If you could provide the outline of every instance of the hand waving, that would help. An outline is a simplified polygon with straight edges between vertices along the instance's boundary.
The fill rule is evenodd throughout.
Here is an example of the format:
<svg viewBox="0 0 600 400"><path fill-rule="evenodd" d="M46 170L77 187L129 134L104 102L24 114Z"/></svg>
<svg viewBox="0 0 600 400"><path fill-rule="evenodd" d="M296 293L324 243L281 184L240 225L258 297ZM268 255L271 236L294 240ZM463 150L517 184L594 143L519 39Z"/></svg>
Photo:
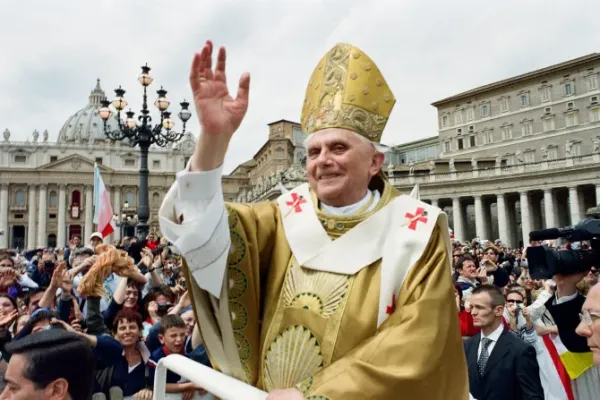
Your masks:
<svg viewBox="0 0 600 400"><path fill-rule="evenodd" d="M226 52L224 46L219 49L215 71L212 70L212 61L213 45L212 41L207 41L201 52L195 54L191 68L190 83L193 93L196 110L203 133L207 135L221 135L229 137L238 129L246 113L248 104L250 77L248 73L243 73L240 79L237 96L235 100L228 92L225 70L226 66Z"/></svg>

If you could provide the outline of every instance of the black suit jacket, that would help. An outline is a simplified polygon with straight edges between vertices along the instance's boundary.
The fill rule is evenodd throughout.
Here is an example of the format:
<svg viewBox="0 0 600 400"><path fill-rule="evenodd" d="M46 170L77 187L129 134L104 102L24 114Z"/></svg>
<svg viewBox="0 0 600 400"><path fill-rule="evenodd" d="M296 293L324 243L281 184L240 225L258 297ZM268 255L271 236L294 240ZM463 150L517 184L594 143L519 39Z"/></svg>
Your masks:
<svg viewBox="0 0 600 400"><path fill-rule="evenodd" d="M480 376L477 363L479 346L481 334L476 335L466 340L464 344L468 367L470 392L475 399L480 400L544 400L544 394L539 375L539 366L537 361L535 349L512 333L505 330L500 336L489 357L484 373Z"/></svg>

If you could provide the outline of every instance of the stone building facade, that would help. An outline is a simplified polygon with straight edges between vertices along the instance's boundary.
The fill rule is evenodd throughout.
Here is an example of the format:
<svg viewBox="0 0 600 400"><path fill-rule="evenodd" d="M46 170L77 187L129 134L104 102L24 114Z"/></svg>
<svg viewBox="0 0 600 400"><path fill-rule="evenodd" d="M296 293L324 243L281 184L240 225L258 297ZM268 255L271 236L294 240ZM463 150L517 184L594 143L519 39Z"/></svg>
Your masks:
<svg viewBox="0 0 600 400"><path fill-rule="evenodd" d="M600 53L583 57L493 83L433 103L438 111L439 131L437 136L393 147L386 155L386 171L390 181L402 192L407 193L418 183L422 199L443 208L448 215L456 238L463 240L499 238L511 246L527 243L529 232L537 229L574 224L584 217L586 209L600 202L600 90L598 74L600 70ZM261 173L253 172L255 159L242 165L250 171L246 176L252 176L240 186L236 197L231 189L229 200L252 202L273 199L306 179L301 161L288 158L278 172ZM285 121L290 126L299 128L298 124ZM234 174L224 177L224 181L234 178Z"/></svg>
<svg viewBox="0 0 600 400"><path fill-rule="evenodd" d="M58 134L56 141L51 141L47 130L40 134L37 130L24 142L12 141L9 129L4 130L0 145L0 248L32 249L50 246L65 246L74 235L81 235L85 241L95 229L93 222L93 184L94 163L98 164L104 181L111 195L112 206L116 216L117 230L111 236L111 240L120 238L122 234L132 235L135 227L139 182L139 150L124 143L107 141L103 132L103 122L97 112L105 95L98 82L90 94L87 105L68 118ZM164 195L174 181L176 172L182 170L194 150L195 140L191 134L187 134L180 142L167 148L151 148L149 156L149 200L151 212L150 223L152 229L158 229L157 213ZM109 120L109 126L115 129L116 119Z"/></svg>

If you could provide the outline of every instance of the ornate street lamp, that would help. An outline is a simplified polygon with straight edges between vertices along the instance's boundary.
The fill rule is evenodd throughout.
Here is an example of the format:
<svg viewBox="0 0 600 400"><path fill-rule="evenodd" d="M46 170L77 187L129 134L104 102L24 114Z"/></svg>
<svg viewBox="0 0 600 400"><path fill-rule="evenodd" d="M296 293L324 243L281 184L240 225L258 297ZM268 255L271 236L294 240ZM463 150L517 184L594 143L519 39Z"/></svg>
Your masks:
<svg viewBox="0 0 600 400"><path fill-rule="evenodd" d="M149 73L151 68L146 65L141 67L143 72L137 79L144 88L142 109L138 118L139 124L134 117L135 113L130 110L126 112L126 119L121 120L121 112L126 108L128 103L124 98L125 90L120 87L115 90L116 98L111 102L104 100L98 114L104 121L104 133L111 141L118 141L127 140L131 147L139 146L141 154L141 161L139 173L140 177L140 192L138 210L137 236L141 240L145 239L149 231L148 221L149 217L148 172L148 152L151 145L163 147L180 140L184 136L186 124L191 116L188 102L184 101L180 103L181 109L178 115L183 124L181 133L173 131L175 124L171 117L171 112L167 111L170 104L166 97L167 93L162 87L157 91L158 97L154 104L160 112L160 123L153 126L147 101L147 87L154 81ZM113 116L113 111L108 107L112 104L117 113L118 129L110 131L107 121Z"/></svg>

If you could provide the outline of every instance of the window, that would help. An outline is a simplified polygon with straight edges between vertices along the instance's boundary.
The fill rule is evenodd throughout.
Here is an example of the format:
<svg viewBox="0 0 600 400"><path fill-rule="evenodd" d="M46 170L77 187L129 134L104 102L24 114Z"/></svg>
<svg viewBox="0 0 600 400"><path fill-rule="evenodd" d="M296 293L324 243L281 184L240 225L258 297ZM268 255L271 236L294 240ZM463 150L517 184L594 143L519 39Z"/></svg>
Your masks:
<svg viewBox="0 0 600 400"><path fill-rule="evenodd" d="M524 163L534 163L535 161L535 152L533 151L526 151L528 152L524 152Z"/></svg>
<svg viewBox="0 0 600 400"><path fill-rule="evenodd" d="M103 163L103 158L101 157L96 157L95 159L95 163L99 165L102 165Z"/></svg>
<svg viewBox="0 0 600 400"><path fill-rule="evenodd" d="M555 127L554 118L552 117L550 118L546 118L542 120L543 130L545 132L551 131L555 129Z"/></svg>
<svg viewBox="0 0 600 400"><path fill-rule="evenodd" d="M129 190L124 193L124 202L128 204L128 207L133 207L135 204L136 203L135 198L135 194L133 191Z"/></svg>
<svg viewBox="0 0 600 400"><path fill-rule="evenodd" d="M25 155L15 155L14 159L15 163L26 163L27 161L27 156Z"/></svg>
<svg viewBox="0 0 600 400"><path fill-rule="evenodd" d="M489 144L493 143L493 131L490 129L485 129L482 134L483 142L485 144Z"/></svg>
<svg viewBox="0 0 600 400"><path fill-rule="evenodd" d="M490 108L489 104L483 104L481 107L481 115L482 117L486 117L490 116Z"/></svg>
<svg viewBox="0 0 600 400"><path fill-rule="evenodd" d="M58 196L56 192L57 191L51 191L49 195L49 205L51 208L55 208L58 207Z"/></svg>
<svg viewBox="0 0 600 400"><path fill-rule="evenodd" d="M456 110L454 113L454 118L455 124L461 124L462 122L462 110Z"/></svg>
<svg viewBox="0 0 600 400"><path fill-rule="evenodd" d="M519 96L520 106L523 107L528 107L530 104L529 94L528 93L524 93Z"/></svg>
<svg viewBox="0 0 600 400"><path fill-rule="evenodd" d="M81 205L81 194L79 190L74 190L71 194L71 204L76 204Z"/></svg>
<svg viewBox="0 0 600 400"><path fill-rule="evenodd" d="M153 160L153 169L160 169L161 165L161 164L160 160Z"/></svg>
<svg viewBox="0 0 600 400"><path fill-rule="evenodd" d="M462 138L457 138L457 149L460 150L464 149L463 140Z"/></svg>
<svg viewBox="0 0 600 400"><path fill-rule="evenodd" d="M578 121L577 114L576 112L571 112L566 115L566 127L572 127L578 125Z"/></svg>
<svg viewBox="0 0 600 400"><path fill-rule="evenodd" d="M135 167L135 159L129 159L129 158L124 160L124 166L127 167Z"/></svg>
<svg viewBox="0 0 600 400"><path fill-rule="evenodd" d="M600 108L597 108L590 110L590 122L599 122L600 120Z"/></svg>
<svg viewBox="0 0 600 400"><path fill-rule="evenodd" d="M566 105L567 110L571 110L574 109L574 102L570 101L572 102L567 102Z"/></svg>
<svg viewBox="0 0 600 400"><path fill-rule="evenodd" d="M541 90L541 101L543 102L547 102L551 101L551 87L543 87Z"/></svg>
<svg viewBox="0 0 600 400"><path fill-rule="evenodd" d="M598 79L596 74L592 74L594 75L591 75L586 78L588 91L598 90Z"/></svg>
<svg viewBox="0 0 600 400"><path fill-rule="evenodd" d="M445 141L444 144L444 152L448 153L449 152L451 151L451 142L449 141Z"/></svg>
<svg viewBox="0 0 600 400"><path fill-rule="evenodd" d="M547 159L550 160L556 160L558 157L558 151L557 147L549 147L547 151Z"/></svg>
<svg viewBox="0 0 600 400"><path fill-rule="evenodd" d="M58 156L50 156L50 162L56 162L58 160Z"/></svg>
<svg viewBox="0 0 600 400"><path fill-rule="evenodd" d="M50 213L49 215L49 219L55 219L57 218L57 214L53 213Z"/></svg>
<svg viewBox="0 0 600 400"><path fill-rule="evenodd" d="M531 121L523 121L521 124L521 130L522 136L525 136L533 134L533 122Z"/></svg>
<svg viewBox="0 0 600 400"><path fill-rule="evenodd" d="M21 189L18 189L15 193L15 205L18 206L25 206L26 204L26 197L25 190Z"/></svg>
<svg viewBox="0 0 600 400"><path fill-rule="evenodd" d="M160 194L156 192L154 192L152 198L152 203L154 207L159 207L160 205Z"/></svg>
<svg viewBox="0 0 600 400"><path fill-rule="evenodd" d="M551 114L552 112L552 107L545 107L544 112L544 114Z"/></svg>
<svg viewBox="0 0 600 400"><path fill-rule="evenodd" d="M275 158L278 159L284 159L284 150L281 148L277 148L275 154Z"/></svg>
<svg viewBox="0 0 600 400"><path fill-rule="evenodd" d="M597 104L598 102L598 96L592 96L590 99L591 104Z"/></svg>
<svg viewBox="0 0 600 400"><path fill-rule="evenodd" d="M574 142L571 149L571 154L573 157L577 157L581 156L581 143L577 142Z"/></svg>
<svg viewBox="0 0 600 400"><path fill-rule="evenodd" d="M447 115L443 115L442 118L442 127L447 127L449 123L449 119Z"/></svg>
<svg viewBox="0 0 600 400"><path fill-rule="evenodd" d="M512 126L508 125L510 126L505 126L501 128L502 134L502 139L505 140L509 140L513 138L512 130Z"/></svg>
<svg viewBox="0 0 600 400"><path fill-rule="evenodd" d="M474 120L474 108L472 107L466 108L467 120L470 121Z"/></svg>
<svg viewBox="0 0 600 400"><path fill-rule="evenodd" d="M471 147L475 147L476 145L476 140L475 135L471 135L469 138L469 146Z"/></svg>
<svg viewBox="0 0 600 400"><path fill-rule="evenodd" d="M509 166L515 165L515 158L514 154L509 154L505 156L506 161L506 165Z"/></svg>
<svg viewBox="0 0 600 400"><path fill-rule="evenodd" d="M501 111L502 112L508 112L509 110L509 98L507 97L502 97L500 101Z"/></svg>
<svg viewBox="0 0 600 400"><path fill-rule="evenodd" d="M569 83L565 83L563 87L564 91L564 96L569 96L574 95L575 91L574 84L571 82L567 82Z"/></svg>
<svg viewBox="0 0 600 400"><path fill-rule="evenodd" d="M303 145L304 140L304 136L302 131L301 128L297 127L294 127L293 130L293 142L295 146L299 146Z"/></svg>

